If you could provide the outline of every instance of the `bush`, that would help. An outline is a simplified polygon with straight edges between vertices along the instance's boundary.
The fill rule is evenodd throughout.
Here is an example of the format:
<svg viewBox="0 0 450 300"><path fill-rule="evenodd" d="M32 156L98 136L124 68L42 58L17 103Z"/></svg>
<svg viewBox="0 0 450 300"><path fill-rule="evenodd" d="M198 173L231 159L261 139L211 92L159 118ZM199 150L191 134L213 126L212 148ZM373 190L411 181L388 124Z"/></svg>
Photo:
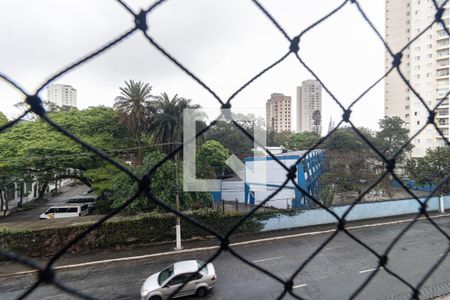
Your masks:
<svg viewBox="0 0 450 300"><path fill-rule="evenodd" d="M108 221L86 236L79 242L70 248L68 252L84 252L92 249L122 247L132 245L147 244L175 240L175 216L172 214L151 212L130 217L125 217ZM71 240L86 230L91 224L80 225L57 228L48 228L37 230L31 230L21 229L17 230L5 229L0 229L0 248L33 257L50 256L54 254ZM237 212L220 212L209 209L202 209L188 214L199 222L219 233L224 234L245 215ZM260 221L273 215L273 213L258 213L248 219L234 233L248 233L261 231L263 225ZM206 237L212 234L191 223L182 219L182 238L187 239L198 237Z"/></svg>

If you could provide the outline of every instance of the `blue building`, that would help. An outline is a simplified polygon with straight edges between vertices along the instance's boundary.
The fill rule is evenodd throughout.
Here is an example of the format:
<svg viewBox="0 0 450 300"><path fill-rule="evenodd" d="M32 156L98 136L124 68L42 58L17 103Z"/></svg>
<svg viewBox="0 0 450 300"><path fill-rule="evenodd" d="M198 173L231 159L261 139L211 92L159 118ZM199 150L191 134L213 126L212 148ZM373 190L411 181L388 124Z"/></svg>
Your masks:
<svg viewBox="0 0 450 300"><path fill-rule="evenodd" d="M285 181L287 177L287 171L275 160L270 156L265 156L261 157L253 157L245 159L244 201L249 204L257 205L272 195ZM307 154L307 151L294 151L274 155L288 170L292 165L296 165L297 171L295 181L302 189L315 197L319 196L320 176L323 168L324 150L314 150ZM276 207L281 209L292 208L309 208L311 200L290 181L278 193L265 203L266 206Z"/></svg>

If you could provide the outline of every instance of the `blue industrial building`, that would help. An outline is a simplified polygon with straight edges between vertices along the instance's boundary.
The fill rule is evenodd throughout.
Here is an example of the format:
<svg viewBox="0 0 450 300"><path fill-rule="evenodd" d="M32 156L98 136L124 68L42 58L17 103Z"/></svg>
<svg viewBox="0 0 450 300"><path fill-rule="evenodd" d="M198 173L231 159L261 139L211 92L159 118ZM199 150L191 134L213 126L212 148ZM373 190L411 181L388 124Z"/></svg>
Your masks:
<svg viewBox="0 0 450 300"><path fill-rule="evenodd" d="M254 157L245 159L244 202L250 204L257 205L266 199L283 184L286 179L287 171L275 160L270 156ZM307 153L307 151L293 151L275 155L276 158L288 168L295 164L297 171L295 180L298 185L304 190L315 197L319 196L320 180L320 176L323 169L324 151L319 149ZM310 205L310 201L306 195L296 188L290 180L281 190L268 201L264 205L280 208L308 208ZM263 173L267 173L265 177ZM266 172L263 171L266 167Z"/></svg>

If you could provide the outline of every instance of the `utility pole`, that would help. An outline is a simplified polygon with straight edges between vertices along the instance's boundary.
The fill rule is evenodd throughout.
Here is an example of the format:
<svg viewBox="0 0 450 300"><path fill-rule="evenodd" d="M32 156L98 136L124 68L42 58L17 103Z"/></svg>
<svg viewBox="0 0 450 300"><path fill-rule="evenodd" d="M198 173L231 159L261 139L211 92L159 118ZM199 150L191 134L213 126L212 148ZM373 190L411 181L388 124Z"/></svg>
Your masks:
<svg viewBox="0 0 450 300"><path fill-rule="evenodd" d="M175 177L175 183L176 203L176 210L180 212L179 197L179 186L177 172L177 156L175 155L174 171ZM181 225L180 218L177 214L176 217L176 245L175 250L180 250L182 249L181 244Z"/></svg>
<svg viewBox="0 0 450 300"><path fill-rule="evenodd" d="M445 213L444 196L443 186L442 184L439 188L439 212L444 213ZM444 171L443 173L444 168L441 164L440 149L440 147L437 148L438 158L438 169L439 167L438 173L439 179L444 178Z"/></svg>

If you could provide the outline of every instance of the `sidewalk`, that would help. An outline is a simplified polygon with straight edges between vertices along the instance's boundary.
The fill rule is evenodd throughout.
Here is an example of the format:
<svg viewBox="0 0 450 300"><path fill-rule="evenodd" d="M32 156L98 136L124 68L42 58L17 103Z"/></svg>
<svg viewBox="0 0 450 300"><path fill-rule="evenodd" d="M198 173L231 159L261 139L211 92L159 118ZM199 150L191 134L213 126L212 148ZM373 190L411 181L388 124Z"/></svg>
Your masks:
<svg viewBox="0 0 450 300"><path fill-rule="evenodd" d="M25 210L27 208L23 208L24 206L26 207L27 204L31 204L38 200L36 199L38 198L32 199L27 199L26 197L22 199L22 208L19 208L18 205L20 201L20 199L19 198L9 201L8 202L8 210L6 216ZM58 193L58 195L52 196L51 197L51 192L47 193L44 197L45 201L43 203L57 197L63 193L67 192L68 190L72 188L69 183L59 188ZM5 216L5 212L4 210L0 210L0 218Z"/></svg>
<svg viewBox="0 0 450 300"><path fill-rule="evenodd" d="M47 195L43 200L39 201L28 202L27 208L15 208L12 212L5 216L0 211L0 227L11 228L15 228L36 229L44 227L49 227L50 224L56 225L60 222L67 222L68 219L74 219L72 218L65 218L66 220L60 219L52 221L59 221L57 222L43 222L39 220L39 216L47 209L51 206L56 206L65 204L69 198L80 194L89 188L83 185L67 185L58 190L62 192L55 196ZM71 222L81 222L77 217L76 220L72 220Z"/></svg>

